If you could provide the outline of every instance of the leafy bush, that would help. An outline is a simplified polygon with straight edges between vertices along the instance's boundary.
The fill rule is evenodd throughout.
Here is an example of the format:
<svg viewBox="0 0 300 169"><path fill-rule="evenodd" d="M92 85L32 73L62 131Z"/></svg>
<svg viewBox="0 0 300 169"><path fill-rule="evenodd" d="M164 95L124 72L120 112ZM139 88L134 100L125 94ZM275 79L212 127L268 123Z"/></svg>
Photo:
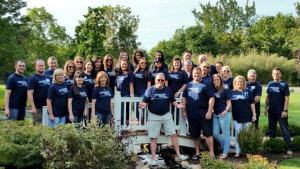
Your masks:
<svg viewBox="0 0 300 169"><path fill-rule="evenodd" d="M126 168L127 164L123 151L124 147L120 140L117 139L113 129L109 127L105 127L101 129L97 127L91 125L83 130L84 129L77 129L71 124L64 126L59 126L50 132L47 133L42 136L42 152L43 156L46 160L45 168L70 168L75 169L88 168L92 169L105 168Z"/></svg>
<svg viewBox="0 0 300 169"><path fill-rule="evenodd" d="M277 138L271 138L269 139L264 141L264 151L268 152L272 152L277 153L282 152L287 149L287 144L284 140Z"/></svg>
<svg viewBox="0 0 300 169"><path fill-rule="evenodd" d="M292 123L290 123L289 126L290 135L293 136L300 136L300 126L296 124ZM282 133L279 125L278 123L276 130L276 136L282 136ZM263 130L262 128L263 132L264 133L266 134L264 135L269 135L269 131L268 126L264 126Z"/></svg>
<svg viewBox="0 0 300 169"><path fill-rule="evenodd" d="M44 160L40 152L41 146L40 142L40 138L43 133L47 133L49 130L49 128L38 126L33 126L32 123L27 123L23 124L23 122L2 121L0 124L0 136L1 134L0 141L0 165L16 167L21 168L25 167L36 168L42 168Z"/></svg>
<svg viewBox="0 0 300 169"><path fill-rule="evenodd" d="M261 155L255 155L247 154L248 161L249 162L241 165L241 169L271 169L277 168L277 167L276 163L269 163L267 159L262 157Z"/></svg>
<svg viewBox="0 0 300 169"><path fill-rule="evenodd" d="M202 168L206 168L221 169L225 169L223 168L230 169L234 169L236 168L234 163L228 162L221 160L217 160L213 159L213 157L208 153L210 152L203 152L202 154L201 152L201 156L200 163L201 161Z"/></svg>
<svg viewBox="0 0 300 169"><path fill-rule="evenodd" d="M296 136L293 140L293 147L298 151L300 151L300 136Z"/></svg>
<svg viewBox="0 0 300 169"><path fill-rule="evenodd" d="M251 126L247 129L248 128L243 128L238 135L238 143L242 153L245 154L258 154L262 151L263 145L263 140L264 134L259 129L255 129L255 126L253 125L249 125Z"/></svg>

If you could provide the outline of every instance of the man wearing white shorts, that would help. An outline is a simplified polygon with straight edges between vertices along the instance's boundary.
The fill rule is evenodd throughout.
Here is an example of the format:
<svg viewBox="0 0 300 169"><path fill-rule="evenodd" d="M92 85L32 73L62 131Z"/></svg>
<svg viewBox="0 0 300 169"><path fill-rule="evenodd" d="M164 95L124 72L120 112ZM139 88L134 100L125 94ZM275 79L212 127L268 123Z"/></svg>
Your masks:
<svg viewBox="0 0 300 169"><path fill-rule="evenodd" d="M165 79L165 75L162 73L157 73L155 80L155 84L147 89L144 96L143 101L139 104L139 108L144 109L149 102L148 108L150 112L149 114L148 135L151 139L150 147L151 149L152 160L149 165L156 165L156 158L157 140L158 136L159 138L161 125L163 125L166 136L171 136L172 144L174 147L176 154L175 161L181 161L187 159L180 154L179 147L178 139L175 130L174 121L173 123L172 115L169 111L169 104L170 102L179 109L183 108L183 106L177 103L174 97L173 93L169 87L164 86Z"/></svg>

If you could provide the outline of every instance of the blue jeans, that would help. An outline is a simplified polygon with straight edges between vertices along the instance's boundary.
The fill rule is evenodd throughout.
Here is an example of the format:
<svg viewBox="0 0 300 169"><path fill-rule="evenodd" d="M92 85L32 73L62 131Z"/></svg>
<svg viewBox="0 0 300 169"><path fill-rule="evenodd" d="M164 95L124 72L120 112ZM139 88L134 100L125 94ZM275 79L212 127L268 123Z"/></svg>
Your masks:
<svg viewBox="0 0 300 169"><path fill-rule="evenodd" d="M9 108L10 114L9 120L20 120L24 121L26 113L25 108Z"/></svg>
<svg viewBox="0 0 300 169"><path fill-rule="evenodd" d="M215 139L219 142L223 150L223 154L228 154L229 149L230 145L230 127L231 113L229 112L228 111L224 117L220 114L219 115L213 114L213 135ZM222 131L222 135L220 135L220 127Z"/></svg>
<svg viewBox="0 0 300 169"><path fill-rule="evenodd" d="M136 118L137 118L139 122L140 117L138 116L140 116L138 110L139 110L138 106L140 102L138 102L137 101L135 110L136 114ZM143 109L141 115L142 116L141 123L144 124L145 110L146 109ZM144 97L144 94L136 94L133 96L138 97ZM145 121L146 123L147 121L147 116Z"/></svg>
<svg viewBox="0 0 300 169"><path fill-rule="evenodd" d="M125 110L124 106L124 102L122 102L121 105L121 125L124 125L124 108ZM130 112L129 114L130 103L128 102L126 102L126 111L125 109L126 115L126 120L129 120ZM124 95L121 97L130 97L130 95Z"/></svg>
<svg viewBox="0 0 300 169"><path fill-rule="evenodd" d="M83 120L83 116L74 116L74 123L81 123Z"/></svg>
<svg viewBox="0 0 300 169"><path fill-rule="evenodd" d="M111 118L111 114L102 114L97 112L95 113L98 118L99 122L100 122L99 125L101 125L104 124L102 125L110 124Z"/></svg>
<svg viewBox="0 0 300 169"><path fill-rule="evenodd" d="M52 121L51 122L50 117L48 114L48 122L49 126L53 128L58 125L60 124L64 125L66 121L66 116L60 117L54 117L54 121Z"/></svg>
<svg viewBox="0 0 300 169"><path fill-rule="evenodd" d="M292 148L292 143L288 126L288 117L286 118L281 118L281 114L276 114L268 113L268 117L269 129L270 138L275 138L276 136L277 121L279 122L282 133L282 136L285 141L288 145L288 150L291 150Z"/></svg>

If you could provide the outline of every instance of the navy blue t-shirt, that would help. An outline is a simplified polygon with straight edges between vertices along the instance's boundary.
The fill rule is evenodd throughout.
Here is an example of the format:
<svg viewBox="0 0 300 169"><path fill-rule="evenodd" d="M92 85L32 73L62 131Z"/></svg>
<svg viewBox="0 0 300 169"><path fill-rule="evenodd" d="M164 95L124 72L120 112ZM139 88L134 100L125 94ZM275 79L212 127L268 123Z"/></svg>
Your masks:
<svg viewBox="0 0 300 169"><path fill-rule="evenodd" d="M130 88L129 83L133 83L134 81L134 77L132 73L133 72L128 72L130 73L125 74L127 75L123 74L123 73L118 76L117 77L116 81L117 83L117 87L118 91L122 92L121 93L121 96L130 95Z"/></svg>
<svg viewBox="0 0 300 169"><path fill-rule="evenodd" d="M83 114L85 106L87 95L87 88L85 86L79 87L78 88L79 95L75 95L74 92L74 85L72 85L69 89L68 94L68 98L73 98L72 103L72 111L74 116L83 116Z"/></svg>
<svg viewBox="0 0 300 169"><path fill-rule="evenodd" d="M70 88L74 83L74 76L72 75L73 76L69 76L69 80L66 76L64 78L66 83L67 83L68 88Z"/></svg>
<svg viewBox="0 0 300 169"><path fill-rule="evenodd" d="M27 80L26 76L23 75L21 76L15 73L12 73L7 79L6 85L6 89L11 90L11 94L9 100L9 108L25 108L26 104L27 96Z"/></svg>
<svg viewBox="0 0 300 169"><path fill-rule="evenodd" d="M134 94L140 95L144 94L148 86L147 85L150 80L151 83L152 76L150 72L148 73L148 77L149 78L145 79L145 71L141 71L134 74Z"/></svg>
<svg viewBox="0 0 300 169"><path fill-rule="evenodd" d="M53 70L49 68L50 69L48 69L43 73L49 76L52 84L53 75L54 71Z"/></svg>
<svg viewBox="0 0 300 169"><path fill-rule="evenodd" d="M68 91L67 85L64 81L64 83L60 84L55 83L51 84L48 91L48 95L47 98L52 100L51 105L52 103L52 109L54 117L61 117L66 116L67 111L67 107Z"/></svg>
<svg viewBox="0 0 300 169"><path fill-rule="evenodd" d="M37 74L34 74L29 78L28 83L27 89L29 90L33 90L33 96L35 107L38 109L42 108L42 106L46 106L46 102L48 90L51 83L50 77L47 75L41 76Z"/></svg>
<svg viewBox="0 0 300 169"><path fill-rule="evenodd" d="M173 93L179 92L178 91L184 84L188 83L188 78L186 73L182 72L173 72L169 74L169 78L170 77L168 81L168 87L170 87Z"/></svg>
<svg viewBox="0 0 300 169"><path fill-rule="evenodd" d="M106 73L108 74L109 80L109 86L112 90L113 95L114 97L114 93L116 81L116 74L111 71L111 69L107 69Z"/></svg>
<svg viewBox="0 0 300 169"><path fill-rule="evenodd" d="M214 92L211 86L203 81L202 79L199 83L194 83L193 81L188 83L187 84L183 94L183 97L187 98L186 99L186 111L189 119L198 119L205 118L205 116L208 110L209 104L209 99L212 97L214 97Z"/></svg>
<svg viewBox="0 0 300 169"><path fill-rule="evenodd" d="M247 89L251 90L253 94L254 99L255 101L255 96L261 96L262 94L262 86L258 83L256 82L251 84L248 82L245 84L247 85ZM259 117L260 113L260 102L256 103L255 104L256 113Z"/></svg>
<svg viewBox="0 0 300 169"><path fill-rule="evenodd" d="M151 71L152 76L152 80L151 85L155 85L155 79L157 74L160 73L164 73L165 77L165 80L168 81L170 79L169 74L167 69L162 70L160 69L156 71Z"/></svg>
<svg viewBox="0 0 300 169"><path fill-rule="evenodd" d="M93 89L93 92L92 99L96 99L95 107L95 111L96 113L107 114L111 114L111 108L110 104L111 102L111 98L113 97L111 88L109 87L97 87Z"/></svg>
<svg viewBox="0 0 300 169"><path fill-rule="evenodd" d="M232 112L233 120L235 120L239 123L244 123L251 122L252 120L253 113L250 105L255 103L254 101L253 94L249 89L245 89L245 90L240 91L242 92L232 90L231 89L230 94L232 105Z"/></svg>
<svg viewBox="0 0 300 169"><path fill-rule="evenodd" d="M212 76L209 74L208 74L204 77L202 77L202 80L206 83L210 85L211 83Z"/></svg>
<svg viewBox="0 0 300 169"><path fill-rule="evenodd" d="M85 87L86 85L87 90L87 94L89 101L90 102L91 102L92 94L93 89L95 84L95 80L92 76L92 75L85 74L84 83Z"/></svg>
<svg viewBox="0 0 300 169"><path fill-rule="evenodd" d="M289 88L288 84L286 82L282 81L278 82L280 83L276 83L273 81L271 82L269 82L267 86L267 91L266 91L269 95L269 106L268 113L277 114L281 114L284 109L285 96L289 96L290 95Z"/></svg>
<svg viewBox="0 0 300 169"><path fill-rule="evenodd" d="M226 108L227 102L227 100L230 100L229 90L225 89L220 93L214 93L215 97L214 109L214 113L217 115L222 113Z"/></svg>
<svg viewBox="0 0 300 169"><path fill-rule="evenodd" d="M230 78L225 81L223 78L224 81L224 85L223 83L224 88L230 90L228 91L233 90L233 78Z"/></svg>
<svg viewBox="0 0 300 169"><path fill-rule="evenodd" d="M143 102L149 103L148 108L151 113L158 115L164 115L169 112L169 107L170 107L169 103L172 103L177 100L175 100L174 95L170 88L166 86L165 86L160 90L155 87L156 86L150 86L146 91L143 100Z"/></svg>

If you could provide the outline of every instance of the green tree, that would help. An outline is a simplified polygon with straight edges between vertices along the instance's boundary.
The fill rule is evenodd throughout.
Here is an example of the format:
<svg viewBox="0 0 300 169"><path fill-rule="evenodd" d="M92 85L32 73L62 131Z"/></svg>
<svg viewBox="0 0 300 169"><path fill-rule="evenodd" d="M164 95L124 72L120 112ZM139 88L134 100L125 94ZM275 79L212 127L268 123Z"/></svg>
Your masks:
<svg viewBox="0 0 300 169"><path fill-rule="evenodd" d="M26 30L30 32L28 37L25 40L23 44L25 50L28 55L27 62L29 65L33 63L35 59L40 58L46 60L49 56L53 56L57 57L60 67L62 67L64 63L69 57L65 55L67 53L66 48L71 41L71 37L66 34L66 29L62 26L58 26L56 19L51 15L53 14L48 13L44 7L40 7L42 8L37 8L27 9L28 14L24 16L30 19L26 22L26 26L23 27L23 30ZM28 70L29 72L33 71L33 65L32 67L27 67L32 69L32 70Z"/></svg>
<svg viewBox="0 0 300 169"><path fill-rule="evenodd" d="M14 64L15 60L21 59L25 59L22 51L20 45L25 37L27 37L25 33L21 31L20 27L23 26L19 23L22 21L20 10L21 9L26 6L26 3L21 0L0 0L0 56L0 60L1 58L0 67L1 67L0 72L0 81L4 81L8 75L14 72Z"/></svg>
<svg viewBox="0 0 300 169"><path fill-rule="evenodd" d="M131 14L131 9L123 7L118 5L114 7L110 6L106 6L94 8L88 7L88 14L84 15L85 20L80 22L79 26L77 26L75 32L76 43L78 47L78 51L77 54L83 56L87 56L89 57L96 54L102 56L109 53L116 57L118 56L121 50L127 50L130 54L137 48L140 43L136 42L137 38L136 32L138 28L139 17Z"/></svg>

